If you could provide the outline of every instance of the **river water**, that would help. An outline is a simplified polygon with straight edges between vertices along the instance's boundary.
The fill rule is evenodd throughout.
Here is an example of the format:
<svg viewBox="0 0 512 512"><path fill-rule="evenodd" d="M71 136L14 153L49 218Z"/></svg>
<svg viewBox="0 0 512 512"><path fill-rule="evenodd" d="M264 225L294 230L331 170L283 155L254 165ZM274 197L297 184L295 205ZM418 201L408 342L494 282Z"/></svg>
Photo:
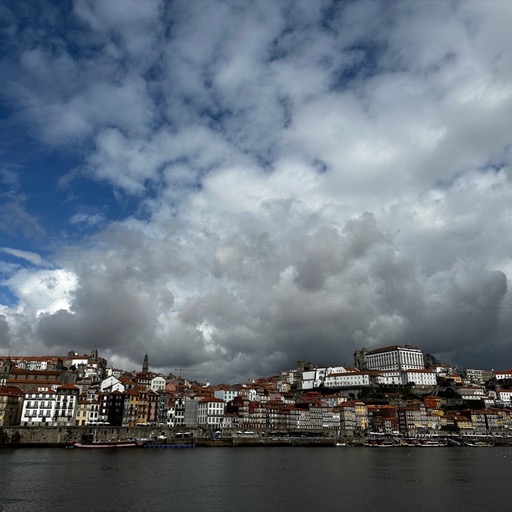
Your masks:
<svg viewBox="0 0 512 512"><path fill-rule="evenodd" d="M346 510L353 512L418 512L440 510L455 512L480 512L487 509L510 510L511 490L512 448L371 448L355 447L321 448L257 448L132 449L103 450L31 449L0 449L0 512L7 512L142 512L150 511L209 512L330 512Z"/></svg>

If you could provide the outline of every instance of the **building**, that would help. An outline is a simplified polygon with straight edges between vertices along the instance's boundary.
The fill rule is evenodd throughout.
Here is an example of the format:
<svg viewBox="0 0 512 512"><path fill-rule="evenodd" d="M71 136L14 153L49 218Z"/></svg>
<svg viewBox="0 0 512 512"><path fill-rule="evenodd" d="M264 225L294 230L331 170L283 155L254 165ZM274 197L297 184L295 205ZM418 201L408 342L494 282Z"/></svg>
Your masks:
<svg viewBox="0 0 512 512"><path fill-rule="evenodd" d="M0 360L9 360L13 362L17 368L25 370L63 370L63 359L59 357L53 356L0 356Z"/></svg>
<svg viewBox="0 0 512 512"><path fill-rule="evenodd" d="M166 386L166 381L164 377L157 375L150 380L150 386L149 386L152 391L157 392L159 393L164 391Z"/></svg>
<svg viewBox="0 0 512 512"><path fill-rule="evenodd" d="M114 391L110 393L106 395L108 403L107 410L108 410L107 421L110 425L117 426L123 426L125 403L130 401L127 395L120 391Z"/></svg>
<svg viewBox="0 0 512 512"><path fill-rule="evenodd" d="M18 368L13 368L6 378L6 385L14 386L25 392L32 389L46 387L55 389L63 384L74 383L76 382L76 373L65 370L26 370Z"/></svg>
<svg viewBox="0 0 512 512"><path fill-rule="evenodd" d="M494 376L492 372L480 369L465 369L464 373L466 380L471 383L478 384L483 384L489 380Z"/></svg>
<svg viewBox="0 0 512 512"><path fill-rule="evenodd" d="M499 402L508 406L510 406L512 401L512 390L510 389L502 389L497 391L497 395Z"/></svg>
<svg viewBox="0 0 512 512"><path fill-rule="evenodd" d="M70 351L64 361L65 366L76 373L79 378L86 379L90 379L94 382L100 382L106 375L107 362L105 358L99 357L97 349L93 349L89 355L86 354L80 355L73 351Z"/></svg>
<svg viewBox="0 0 512 512"><path fill-rule="evenodd" d="M375 371L371 372L375 383L378 385L387 386L399 386L403 385L403 381L402 372L396 370L392 371Z"/></svg>
<svg viewBox="0 0 512 512"><path fill-rule="evenodd" d="M25 395L20 422L21 426L51 426L54 420L56 403L55 391L51 388L47 387L31 388Z"/></svg>
<svg viewBox="0 0 512 512"><path fill-rule="evenodd" d="M223 400L212 397L213 398L204 398L198 402L197 413L197 423L199 427L210 429L221 429L225 410L225 403Z"/></svg>
<svg viewBox="0 0 512 512"><path fill-rule="evenodd" d="M138 389L130 388L125 391L124 393L126 397L123 413L123 426L128 426L132 427L136 425L138 421L139 401L140 394Z"/></svg>
<svg viewBox="0 0 512 512"><path fill-rule="evenodd" d="M399 422L397 414L397 407L390 405L369 405L368 408L369 428L370 432L392 435L397 434L399 430Z"/></svg>
<svg viewBox="0 0 512 512"><path fill-rule="evenodd" d="M341 367L322 367L312 368L301 372L300 390L310 390L322 387L336 388L343 387L358 387L370 385L370 378L368 374L362 372L355 368L347 368Z"/></svg>
<svg viewBox="0 0 512 512"><path fill-rule="evenodd" d="M429 370L423 369L412 369L408 370L401 371L402 379L402 384L407 385L409 384L417 386L435 386L437 383L437 377L435 372Z"/></svg>
<svg viewBox="0 0 512 512"><path fill-rule="evenodd" d="M424 356L421 350L409 344L404 346L394 345L368 351L364 348L354 353L354 361L357 368L361 370L385 370L389 371L398 370L425 369Z"/></svg>
<svg viewBox="0 0 512 512"><path fill-rule="evenodd" d="M80 426L92 425L97 424L98 420L99 412L99 402L97 398L92 397L88 397L84 394L79 396L75 419L75 425Z"/></svg>
<svg viewBox="0 0 512 512"><path fill-rule="evenodd" d="M400 432L405 436L412 436L422 435L424 432L424 427L426 423L426 410L423 404L415 403L417 404L405 404L400 406L398 410L399 428Z"/></svg>
<svg viewBox="0 0 512 512"><path fill-rule="evenodd" d="M501 371L495 371L494 374L496 381L512 381L512 369L507 369L509 370Z"/></svg>
<svg viewBox="0 0 512 512"><path fill-rule="evenodd" d="M108 392L119 391L124 392L125 386L119 379L112 375L108 377L101 381L100 386L101 392Z"/></svg>
<svg viewBox="0 0 512 512"><path fill-rule="evenodd" d="M458 388L458 392L463 400L485 400L487 397L487 393L486 389L482 386L474 385L468 385Z"/></svg>
<svg viewBox="0 0 512 512"><path fill-rule="evenodd" d="M325 377L323 385L326 387L334 388L347 387L355 387L370 386L370 377L368 373L362 372L355 369L348 369L342 373L330 373Z"/></svg>
<svg viewBox="0 0 512 512"><path fill-rule="evenodd" d="M57 388L55 395L55 405L53 426L73 426L76 422L76 416L78 408L79 394L79 388L72 384L66 384Z"/></svg>
<svg viewBox="0 0 512 512"><path fill-rule="evenodd" d="M15 387L5 386L0 386L0 427L5 427L18 425L20 424L23 402L23 392L19 389Z"/></svg>
<svg viewBox="0 0 512 512"><path fill-rule="evenodd" d="M235 398L241 394L241 390L239 386L222 386L221 388L214 391L214 397L222 400L226 403L231 401Z"/></svg>
<svg viewBox="0 0 512 512"><path fill-rule="evenodd" d="M368 406L360 401L347 401L335 407L334 412L339 413L340 423L340 430L343 435L360 435L366 432L368 427Z"/></svg>

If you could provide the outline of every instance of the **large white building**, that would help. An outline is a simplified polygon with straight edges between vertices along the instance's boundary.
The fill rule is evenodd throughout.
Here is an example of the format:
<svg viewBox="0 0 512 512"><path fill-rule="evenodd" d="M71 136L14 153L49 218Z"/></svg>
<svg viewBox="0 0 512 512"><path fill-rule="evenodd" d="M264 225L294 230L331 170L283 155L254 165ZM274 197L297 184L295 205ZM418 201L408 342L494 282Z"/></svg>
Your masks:
<svg viewBox="0 0 512 512"><path fill-rule="evenodd" d="M424 357L421 350L411 345L402 346L394 345L368 351L366 348L358 351L354 354L357 367L361 370L385 370L390 371L397 370L401 371L415 369L425 369Z"/></svg>
<svg viewBox="0 0 512 512"><path fill-rule="evenodd" d="M412 370L408 370L400 371L396 370L390 371L379 371L375 376L375 382L380 385L391 386L413 384L421 386L433 386L437 384L437 376L435 371L423 369L414 369Z"/></svg>
<svg viewBox="0 0 512 512"><path fill-rule="evenodd" d="M325 387L332 387L336 388L343 387L351 387L370 386L370 376L366 373L358 371L354 369L348 369L344 372L336 373L331 373L325 377L324 384Z"/></svg>
<svg viewBox="0 0 512 512"><path fill-rule="evenodd" d="M413 384L417 386L435 386L437 382L436 372L424 369L423 370L419 369L417 370L408 370L401 372L404 385L409 384Z"/></svg>
<svg viewBox="0 0 512 512"><path fill-rule="evenodd" d="M40 388L34 388L28 391L25 395L25 399L23 405L21 419L21 426L52 426L56 405L56 394L53 389L46 387L42 387Z"/></svg>
<svg viewBox="0 0 512 512"><path fill-rule="evenodd" d="M210 398L204 398L198 402L197 419L198 426L209 429L222 428L222 426L225 408L225 403L223 400L212 397Z"/></svg>

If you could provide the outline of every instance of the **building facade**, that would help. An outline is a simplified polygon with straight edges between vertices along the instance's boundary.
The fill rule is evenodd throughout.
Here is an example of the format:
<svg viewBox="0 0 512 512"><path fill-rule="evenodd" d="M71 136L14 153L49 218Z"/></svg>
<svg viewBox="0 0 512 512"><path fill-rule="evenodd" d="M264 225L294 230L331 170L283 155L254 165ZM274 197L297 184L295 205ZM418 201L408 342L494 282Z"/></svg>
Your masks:
<svg viewBox="0 0 512 512"><path fill-rule="evenodd" d="M354 356L355 362L359 369L374 370L385 370L389 371L398 370L425 369L424 356L421 350L411 345L399 346L398 344L369 351L365 349L357 350Z"/></svg>

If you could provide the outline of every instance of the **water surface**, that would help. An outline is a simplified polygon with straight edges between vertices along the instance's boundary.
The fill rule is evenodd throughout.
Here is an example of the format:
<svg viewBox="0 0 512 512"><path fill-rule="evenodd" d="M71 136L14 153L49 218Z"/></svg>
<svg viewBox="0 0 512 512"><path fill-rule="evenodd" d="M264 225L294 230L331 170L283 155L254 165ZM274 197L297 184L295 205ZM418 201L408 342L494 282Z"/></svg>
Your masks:
<svg viewBox="0 0 512 512"><path fill-rule="evenodd" d="M512 448L364 448L360 447L318 448L257 448L134 449L102 450L31 449L0 450L0 512L44 512L73 511L116 512L165 511L196 512L337 511L430 512L434 510L448 510L452 512L477 512L494 507L504 510L510 510L510 471L512 467Z"/></svg>

